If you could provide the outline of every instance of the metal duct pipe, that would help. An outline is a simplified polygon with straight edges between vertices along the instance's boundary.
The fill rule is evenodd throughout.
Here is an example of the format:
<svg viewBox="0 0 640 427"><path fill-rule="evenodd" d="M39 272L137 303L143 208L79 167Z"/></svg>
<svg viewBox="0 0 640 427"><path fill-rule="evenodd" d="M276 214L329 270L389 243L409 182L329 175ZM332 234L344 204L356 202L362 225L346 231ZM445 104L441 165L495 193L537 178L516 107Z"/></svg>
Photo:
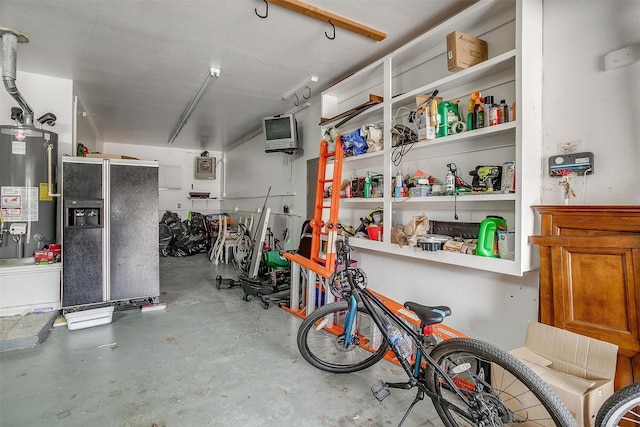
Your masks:
<svg viewBox="0 0 640 427"><path fill-rule="evenodd" d="M28 126L33 126L33 111L20 93L15 83L16 77L17 51L17 46L18 42L25 43L29 40L27 36L21 33L8 29L0 27L0 34L2 38L3 66L2 79L7 92L16 100L19 106L23 109L24 117L24 124Z"/></svg>

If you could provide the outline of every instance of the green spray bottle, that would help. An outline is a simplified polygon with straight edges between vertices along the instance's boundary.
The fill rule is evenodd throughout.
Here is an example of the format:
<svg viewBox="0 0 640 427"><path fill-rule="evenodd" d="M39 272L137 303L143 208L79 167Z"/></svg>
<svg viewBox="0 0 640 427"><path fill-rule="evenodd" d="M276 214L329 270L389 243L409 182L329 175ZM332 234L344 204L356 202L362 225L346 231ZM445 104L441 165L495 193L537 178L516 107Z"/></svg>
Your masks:
<svg viewBox="0 0 640 427"><path fill-rule="evenodd" d="M367 177L365 178L364 185L364 198L370 198L371 196L371 176L369 172L367 172Z"/></svg>

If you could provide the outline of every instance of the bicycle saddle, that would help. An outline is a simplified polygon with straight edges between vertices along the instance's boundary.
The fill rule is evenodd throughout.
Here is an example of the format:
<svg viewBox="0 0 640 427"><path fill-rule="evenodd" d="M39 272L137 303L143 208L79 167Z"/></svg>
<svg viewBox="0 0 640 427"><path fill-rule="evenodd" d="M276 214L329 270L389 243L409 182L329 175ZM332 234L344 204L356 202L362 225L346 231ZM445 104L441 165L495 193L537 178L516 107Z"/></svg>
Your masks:
<svg viewBox="0 0 640 427"><path fill-rule="evenodd" d="M446 306L427 306L413 302L406 302L404 305L405 308L412 311L417 315L421 322L421 326L431 325L439 323L443 321L445 317L451 314L450 308Z"/></svg>

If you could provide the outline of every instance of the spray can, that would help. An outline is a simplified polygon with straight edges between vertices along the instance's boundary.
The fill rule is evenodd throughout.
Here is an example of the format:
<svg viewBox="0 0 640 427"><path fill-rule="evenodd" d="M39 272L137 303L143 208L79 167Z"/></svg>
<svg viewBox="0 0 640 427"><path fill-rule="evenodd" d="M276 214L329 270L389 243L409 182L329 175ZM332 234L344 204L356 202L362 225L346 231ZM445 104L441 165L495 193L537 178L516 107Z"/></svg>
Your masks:
<svg viewBox="0 0 640 427"><path fill-rule="evenodd" d="M508 123L509 121L509 107L505 100L501 100L499 106L501 114L500 119L500 123Z"/></svg>
<svg viewBox="0 0 640 427"><path fill-rule="evenodd" d="M490 95L488 95L484 97L484 127L489 127L490 125L490 110L491 108L494 104L494 97Z"/></svg>
<svg viewBox="0 0 640 427"><path fill-rule="evenodd" d="M488 119L487 121L489 126L494 126L500 124L500 109L498 105L494 104L493 104L489 107L488 114Z"/></svg>
<svg viewBox="0 0 640 427"><path fill-rule="evenodd" d="M481 103L476 103L474 106L474 118L475 124L474 129L479 129L484 127L484 108Z"/></svg>

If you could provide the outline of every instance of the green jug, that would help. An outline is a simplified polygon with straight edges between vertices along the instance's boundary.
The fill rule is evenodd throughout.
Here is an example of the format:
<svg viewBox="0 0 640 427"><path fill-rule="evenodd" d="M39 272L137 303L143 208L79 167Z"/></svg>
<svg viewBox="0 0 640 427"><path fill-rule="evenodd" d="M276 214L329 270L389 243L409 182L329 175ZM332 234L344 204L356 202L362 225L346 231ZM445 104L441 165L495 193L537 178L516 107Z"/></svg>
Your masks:
<svg viewBox="0 0 640 427"><path fill-rule="evenodd" d="M442 137L453 134L452 127L455 123L460 121L458 106L458 101L446 101L439 104L438 108L440 117L440 126L438 130L437 137Z"/></svg>
<svg viewBox="0 0 640 427"><path fill-rule="evenodd" d="M502 217L496 216L487 216L480 224L477 246L476 251L476 255L488 257L499 257L498 253L497 230L507 230L506 222Z"/></svg>

